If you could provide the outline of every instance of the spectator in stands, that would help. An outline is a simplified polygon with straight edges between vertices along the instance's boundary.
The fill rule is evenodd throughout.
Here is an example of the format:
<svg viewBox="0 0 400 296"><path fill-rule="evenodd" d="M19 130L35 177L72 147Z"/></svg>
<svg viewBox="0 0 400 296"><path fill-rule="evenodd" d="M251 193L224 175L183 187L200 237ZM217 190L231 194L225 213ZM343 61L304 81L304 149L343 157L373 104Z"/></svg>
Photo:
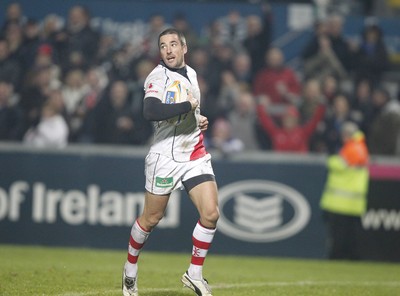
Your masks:
<svg viewBox="0 0 400 296"><path fill-rule="evenodd" d="M215 39L211 45L212 47L210 51L211 59L211 66L212 64L214 69L218 74L222 73L222 71L227 70L231 70L231 66L236 52L235 51L234 49L230 44L226 43L222 43Z"/></svg>
<svg viewBox="0 0 400 296"><path fill-rule="evenodd" d="M158 63L160 58L159 53L158 43L157 42L159 33L171 26L165 21L164 15L160 14L155 14L150 17L148 22L147 27L145 31L143 44L145 55L149 58L155 63Z"/></svg>
<svg viewBox="0 0 400 296"><path fill-rule="evenodd" d="M288 105L281 119L281 126L277 125L267 111L270 102L265 98L259 98L259 103L257 107L257 115L261 125L265 132L268 133L272 143L272 147L274 151L283 152L290 152L305 153L309 151L309 141L319 123L323 117L325 112L325 106L322 102L319 106L310 121L303 125L300 124L300 114L297 108L293 105Z"/></svg>
<svg viewBox="0 0 400 296"><path fill-rule="evenodd" d="M325 148L325 152L332 154L337 153L342 145L341 132L342 125L346 122L356 122L356 118L353 116L348 96L340 92L334 99L331 111L327 115L323 123L323 129L321 133L322 142L326 145Z"/></svg>
<svg viewBox="0 0 400 296"><path fill-rule="evenodd" d="M85 82L85 72L79 69L75 69L67 72L65 76L64 82L62 86L62 92L65 106L67 114L68 114L69 120L73 120L77 111L79 105L80 105L88 91L88 86ZM73 128L72 126L72 130L76 130Z"/></svg>
<svg viewBox="0 0 400 296"><path fill-rule="evenodd" d="M141 143L140 134L136 134L136 130L140 128L136 124L134 116L128 100L129 95L127 83L124 81L116 81L112 82L108 93L99 104L97 104L95 111L95 118L93 135L94 137L94 143L121 144L137 144Z"/></svg>
<svg viewBox="0 0 400 296"><path fill-rule="evenodd" d="M301 123L304 124L311 120L322 101L326 103L326 99L322 93L320 81L316 79L310 79L305 82L302 93L301 102L298 108L300 113ZM309 140L309 147L310 151L315 152L321 152L321 142L318 136L321 130L322 120L317 126L315 131L312 135ZM329 104L328 109L329 111Z"/></svg>
<svg viewBox="0 0 400 296"><path fill-rule="evenodd" d="M127 81L134 79L134 68L132 64L132 57L129 52L129 45L125 43L125 45L113 52L110 65L110 69L108 71L108 77L110 81L122 80Z"/></svg>
<svg viewBox="0 0 400 296"><path fill-rule="evenodd" d="M378 25L367 25L362 34L362 40L355 52L354 70L355 78L355 83L363 79L367 79L377 85L381 82L383 72L389 68L389 60L387 50L383 38L383 33L381 29Z"/></svg>
<svg viewBox="0 0 400 296"><path fill-rule="evenodd" d="M217 117L226 117L228 113L232 111L234 108L235 103L235 99L240 95L241 90L241 86L237 80L234 74L229 70L224 70L221 75L221 86L220 91L217 98L215 106L216 108L215 112L217 115Z"/></svg>
<svg viewBox="0 0 400 296"><path fill-rule="evenodd" d="M1 28L0 35L0 36L4 36L5 31L9 23L15 23L21 26L26 22L26 18L23 13L23 10L19 2L11 2L7 7L5 16L5 20Z"/></svg>
<svg viewBox="0 0 400 296"><path fill-rule="evenodd" d="M303 50L301 56L304 62L317 56L324 57L328 61L330 61L331 70L343 74L342 67L347 73L351 70L352 58L352 53L349 45L347 41L343 36L343 18L338 15L332 15L325 21L320 21L315 24L314 35L306 45ZM341 67L338 67L337 61L339 61ZM315 66L310 68L315 69ZM321 71L324 68L320 67ZM321 66L320 62L318 65Z"/></svg>
<svg viewBox="0 0 400 296"><path fill-rule="evenodd" d="M372 97L372 87L371 83L367 80L361 80L355 84L355 88L353 96L351 102L351 108L354 115L357 120L360 124L359 125L362 132L366 135L368 134L368 128L371 123L368 122L371 118L373 110L372 100L371 95Z"/></svg>
<svg viewBox="0 0 400 296"><path fill-rule="evenodd" d="M22 112L22 121L21 138L26 131L30 128L37 125L39 121L42 108L44 104L47 100L50 93L53 90L51 82L52 80L51 73L51 69L48 67L44 67L42 68L34 69L30 74L27 81L24 86L21 92L20 100L18 106Z"/></svg>
<svg viewBox="0 0 400 296"><path fill-rule="evenodd" d="M255 99L253 95L250 91L246 90L241 90L238 94L234 99L234 109L228 113L228 119L231 125L231 131L232 137L240 140L243 144L243 150L256 150L260 149L256 132L257 117L256 112L256 104Z"/></svg>
<svg viewBox="0 0 400 296"><path fill-rule="evenodd" d="M266 54L266 62L267 66L256 74L253 85L253 89L255 96L265 96L270 100L271 104L294 104L298 101L301 89L301 85L299 79L293 69L285 65L283 52L278 48L270 48Z"/></svg>
<svg viewBox="0 0 400 296"><path fill-rule="evenodd" d="M97 31L93 30L90 25L90 12L83 6L77 5L72 7L69 11L67 26L55 36L55 44L62 68L65 72L75 65L84 63L84 67L89 67L94 61L96 57L99 43L100 35Z"/></svg>
<svg viewBox="0 0 400 296"><path fill-rule="evenodd" d="M130 82L129 85L130 98L129 102L135 119L136 134L141 134L138 137L139 144L146 144L153 134L153 125L151 121L146 120L143 116L143 107L144 89L143 87L145 80L152 70L154 69L155 65L150 59L145 58L138 62L135 71L135 75L136 79Z"/></svg>
<svg viewBox="0 0 400 296"><path fill-rule="evenodd" d="M99 67L91 67L85 74L83 91L82 92L82 99L78 102L74 113L73 114L73 124L71 124L72 130L69 140L72 142L91 142L93 141L91 133L94 123L94 110L99 101L101 100L104 95L105 90L108 84L107 76L103 69ZM71 117L69 117L70 121Z"/></svg>
<svg viewBox="0 0 400 296"><path fill-rule="evenodd" d="M197 33L191 26L186 16L183 12L178 12L178 13L174 15L172 22L172 26L184 34L187 43L191 48L195 48L199 45L200 41L200 39Z"/></svg>
<svg viewBox="0 0 400 296"><path fill-rule="evenodd" d="M209 124L210 127L219 116L218 103L218 98L217 94L211 92L210 89L209 83L207 79L201 75L197 75L198 82L200 90L201 95L202 113L203 115L208 118ZM207 129L207 130L203 132L205 136L209 136L211 129Z"/></svg>
<svg viewBox="0 0 400 296"><path fill-rule="evenodd" d="M331 106L335 96L338 94L340 88L338 80L335 76L329 75L323 79L321 83L322 93L326 100L328 105Z"/></svg>
<svg viewBox="0 0 400 296"><path fill-rule="evenodd" d="M63 28L62 26L63 22L61 17L55 14L49 14L44 17L41 26L40 34L40 38L43 42L47 43L47 42L51 44L50 40L54 40L55 35L60 32Z"/></svg>
<svg viewBox="0 0 400 296"><path fill-rule="evenodd" d="M56 46L58 43L57 39L61 32L63 28L62 26L63 22L60 16L53 14L48 14L44 19L41 25L41 29L39 33L40 39L41 44L46 44L52 48L52 56L55 62L60 66L61 60L60 62L60 57L57 50Z"/></svg>
<svg viewBox="0 0 400 296"><path fill-rule="evenodd" d="M32 66L35 59L36 54L41 43L39 36L40 31L39 22L33 19L28 19L26 23L23 26L23 41L21 50L22 66L26 69L30 69Z"/></svg>
<svg viewBox="0 0 400 296"><path fill-rule="evenodd" d="M262 18L258 15L251 15L247 16L246 20L247 24L247 33L246 37L243 41L243 45L246 50L251 58L251 70L252 72L251 77L253 78L258 71L262 69L265 64L265 53L269 48L271 43L272 37L272 19L271 10L270 6L266 3L262 3L261 6L262 14Z"/></svg>
<svg viewBox="0 0 400 296"><path fill-rule="evenodd" d="M221 43L219 36L220 32L219 23L217 19L213 19L213 20L206 24L202 30L200 37L201 39L200 43L202 47L212 46L213 43L217 42Z"/></svg>
<svg viewBox="0 0 400 296"><path fill-rule="evenodd" d="M352 63L353 55L351 51L350 46L348 42L343 35L343 30L344 20L342 16L336 14L332 14L328 19L328 33L330 41L331 46L337 57L347 72L350 72L352 68Z"/></svg>
<svg viewBox="0 0 400 296"><path fill-rule="evenodd" d="M24 57L23 46L24 38L22 26L21 26L17 23L9 23L6 28L5 33L5 38L7 41L9 49L9 54L11 58L15 59L19 63L21 67L24 67Z"/></svg>
<svg viewBox="0 0 400 296"><path fill-rule="evenodd" d="M29 81L29 75L35 75L36 70L43 68L48 68L50 72L50 85L52 89L56 89L60 88L62 83L61 80L61 70L58 64L55 63L53 57L53 48L48 44L41 44L37 49L34 57L32 66L26 75L26 77Z"/></svg>
<svg viewBox="0 0 400 296"><path fill-rule="evenodd" d="M14 100L13 95L13 85L5 80L0 80L0 141L16 141L18 138L18 129L20 128L21 120L21 115L19 111L12 102Z"/></svg>
<svg viewBox="0 0 400 296"><path fill-rule="evenodd" d="M327 21L323 19L320 19L314 23L312 36L311 37L301 51L300 56L303 61L308 59L311 58L317 54L319 50L320 38L328 35L328 28Z"/></svg>
<svg viewBox="0 0 400 296"><path fill-rule="evenodd" d="M304 86L302 91L301 102L299 106L299 110L301 117L302 122L307 122L312 118L315 113L316 108L320 105L320 103L325 101L325 97L323 95L321 90L321 86L320 82L316 79L310 79L304 82Z"/></svg>
<svg viewBox="0 0 400 296"><path fill-rule="evenodd" d="M371 154L392 156L399 155L400 151L399 142L400 144L400 107L399 102L391 98L389 92L383 88L376 88L372 94L373 114L367 121L371 123L368 129L368 144Z"/></svg>
<svg viewBox="0 0 400 296"><path fill-rule="evenodd" d="M36 126L29 128L29 129L24 136L23 142L27 145L44 148L61 148L66 146L68 142L68 133L69 131L67 123L62 114L64 106L63 102L62 93L58 90L54 90L50 92L48 100L43 105L41 109L40 120Z"/></svg>
<svg viewBox="0 0 400 296"><path fill-rule="evenodd" d="M188 55L188 59L191 65L196 71L198 76L200 76L205 79L208 86L208 91L207 93L214 97L218 94L220 87L220 79L221 70L218 63L214 63L209 53L205 47L197 47L192 50ZM214 100L209 100L208 96L202 96L205 100L204 108L209 110L207 111L211 111Z"/></svg>
<svg viewBox="0 0 400 296"><path fill-rule="evenodd" d="M227 15L221 17L217 19L218 25L218 35L217 37L220 42L224 44L228 44L235 49L240 49L241 45L247 34L247 27L246 20L241 14L239 10L230 10Z"/></svg>
<svg viewBox="0 0 400 296"><path fill-rule="evenodd" d="M0 39L0 80L6 80L12 83L14 88L17 90L19 90L21 80L22 76L22 70L19 62L10 56L9 43L4 39Z"/></svg>
<svg viewBox="0 0 400 296"><path fill-rule="evenodd" d="M150 73L154 69L155 65L152 60L148 59L142 59L137 65L135 69L135 75L136 79L130 81L129 86L131 97L130 102L132 106L132 109L135 114L141 114L143 109L143 103L144 91L143 87L145 79Z"/></svg>
<svg viewBox="0 0 400 296"><path fill-rule="evenodd" d="M347 72L341 62L338 58L332 47L331 40L328 35L320 35L318 41L318 51L313 55L305 60L303 65L304 71L304 75L306 79L314 78L318 78L322 81L328 76L333 76L338 77L340 81L347 77Z"/></svg>
<svg viewBox="0 0 400 296"><path fill-rule="evenodd" d="M223 156L228 156L232 153L244 150L244 143L240 139L236 138L232 135L232 127L229 121L223 117L219 117L214 123L212 127L211 136L209 139L205 138L205 144L208 149L215 149L222 153Z"/></svg>
<svg viewBox="0 0 400 296"><path fill-rule="evenodd" d="M97 65L101 65L108 68L108 64L112 61L112 57L116 48L117 40L116 36L115 36L111 34L102 34L99 41L99 46L94 64Z"/></svg>
<svg viewBox="0 0 400 296"><path fill-rule="evenodd" d="M244 51L240 51L235 54L233 58L232 67L232 72L234 75L237 81L241 86L243 88L247 88L245 89L251 90L252 77L251 66L251 59L249 55Z"/></svg>

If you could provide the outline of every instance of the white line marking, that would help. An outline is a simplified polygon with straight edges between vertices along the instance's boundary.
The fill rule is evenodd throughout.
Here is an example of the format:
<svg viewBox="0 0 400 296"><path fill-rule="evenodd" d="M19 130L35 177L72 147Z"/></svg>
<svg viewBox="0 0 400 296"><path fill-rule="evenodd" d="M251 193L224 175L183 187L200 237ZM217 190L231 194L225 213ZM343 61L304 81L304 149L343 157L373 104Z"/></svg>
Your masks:
<svg viewBox="0 0 400 296"><path fill-rule="evenodd" d="M223 283L212 285L210 286L214 289L219 290L237 288L257 287L278 286L311 286L359 286L363 287L367 286L381 286L400 287L400 281L303 281L287 282L281 281L283 282L259 282L251 283L231 284ZM56 296L81 296L100 295L104 294L105 295L113 293L117 294L121 289L114 289L112 290L103 290L87 292L68 292L55 295ZM183 288L140 288L140 292L177 292L188 291L191 295L190 290L186 290Z"/></svg>

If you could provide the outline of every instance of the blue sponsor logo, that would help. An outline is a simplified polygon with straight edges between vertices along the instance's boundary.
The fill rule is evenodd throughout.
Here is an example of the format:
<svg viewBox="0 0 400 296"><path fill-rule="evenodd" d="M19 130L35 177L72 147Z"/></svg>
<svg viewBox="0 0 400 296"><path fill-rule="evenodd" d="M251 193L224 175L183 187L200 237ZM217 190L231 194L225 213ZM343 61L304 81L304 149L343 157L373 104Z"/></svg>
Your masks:
<svg viewBox="0 0 400 296"><path fill-rule="evenodd" d="M166 96L166 98L165 103L168 104L174 104L175 102L175 96L176 92L172 91L167 91Z"/></svg>

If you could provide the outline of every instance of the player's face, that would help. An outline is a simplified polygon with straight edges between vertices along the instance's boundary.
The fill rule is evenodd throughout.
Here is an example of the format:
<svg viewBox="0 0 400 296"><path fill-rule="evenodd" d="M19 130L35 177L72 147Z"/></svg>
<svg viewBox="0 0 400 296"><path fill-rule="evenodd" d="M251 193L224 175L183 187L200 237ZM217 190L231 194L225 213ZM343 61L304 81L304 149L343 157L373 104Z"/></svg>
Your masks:
<svg viewBox="0 0 400 296"><path fill-rule="evenodd" d="M187 52L187 48L186 43L182 45L177 34L168 34L160 37L160 54L162 59L167 66L171 68L181 68L185 65L184 56Z"/></svg>

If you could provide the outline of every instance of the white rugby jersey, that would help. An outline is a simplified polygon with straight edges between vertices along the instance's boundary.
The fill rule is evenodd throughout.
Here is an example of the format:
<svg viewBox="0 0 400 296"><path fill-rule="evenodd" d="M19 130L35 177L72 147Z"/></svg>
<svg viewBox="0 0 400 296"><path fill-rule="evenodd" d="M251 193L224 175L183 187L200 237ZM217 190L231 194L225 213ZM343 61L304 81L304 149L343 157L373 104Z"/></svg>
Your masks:
<svg viewBox="0 0 400 296"><path fill-rule="evenodd" d="M194 112L191 111L186 114L182 115L179 124L171 123L166 120L162 121L154 122L155 131L153 143L149 152L155 152L170 157L179 162L183 162L197 159L207 154L203 142L203 135L198 126L200 113L200 103ZM171 70L160 64L148 75L144 85L145 94L144 99L148 97L154 97L159 99L164 103L166 103L164 92L168 85L175 81L180 81L182 86L188 89L196 99L200 102L200 91L197 79L197 75L193 68L186 66L188 79L177 72Z"/></svg>

